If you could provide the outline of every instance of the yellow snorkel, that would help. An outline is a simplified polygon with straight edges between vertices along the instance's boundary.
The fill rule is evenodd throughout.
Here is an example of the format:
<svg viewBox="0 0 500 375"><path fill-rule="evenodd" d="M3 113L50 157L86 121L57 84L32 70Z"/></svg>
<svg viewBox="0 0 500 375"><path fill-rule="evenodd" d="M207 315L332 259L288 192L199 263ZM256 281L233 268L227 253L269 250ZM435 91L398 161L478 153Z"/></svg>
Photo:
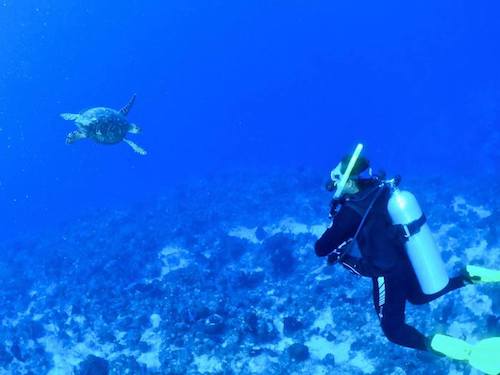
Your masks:
<svg viewBox="0 0 500 375"><path fill-rule="evenodd" d="M361 143L357 145L344 173L341 178L339 183L338 183L333 199L337 199L341 196L346 184L357 161L363 148L363 146Z"/></svg>

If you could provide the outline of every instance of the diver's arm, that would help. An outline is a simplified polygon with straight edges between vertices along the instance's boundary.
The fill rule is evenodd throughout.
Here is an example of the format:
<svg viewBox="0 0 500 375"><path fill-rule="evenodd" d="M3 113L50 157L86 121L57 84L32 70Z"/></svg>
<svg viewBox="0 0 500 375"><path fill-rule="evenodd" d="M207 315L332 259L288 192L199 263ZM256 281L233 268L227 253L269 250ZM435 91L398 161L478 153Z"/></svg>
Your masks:
<svg viewBox="0 0 500 375"><path fill-rule="evenodd" d="M344 205L333 219L332 224L315 243L315 249L316 255L321 257L329 255L343 243L353 237L361 220L360 215L350 207Z"/></svg>

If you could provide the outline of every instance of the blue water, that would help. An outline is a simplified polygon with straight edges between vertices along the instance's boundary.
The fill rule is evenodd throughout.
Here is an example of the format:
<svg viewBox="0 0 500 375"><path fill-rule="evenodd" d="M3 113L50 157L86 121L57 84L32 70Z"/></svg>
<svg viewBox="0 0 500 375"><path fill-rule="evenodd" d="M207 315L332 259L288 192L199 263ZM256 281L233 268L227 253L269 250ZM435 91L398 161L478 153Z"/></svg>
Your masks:
<svg viewBox="0 0 500 375"><path fill-rule="evenodd" d="M0 71L1 224L3 237L40 227L44 223L56 224L74 214L106 205L126 204L156 194L186 175L202 175L230 167L240 168L309 167L326 170L359 141L366 142L366 150L377 166L396 172L413 173L460 171L468 173L479 163L499 163L498 142L487 150L482 149L492 132L498 132L500 36L497 19L499 7L495 2L472 3L464 1L420 2L416 4L357 2L352 4L315 1L202 2L198 1L140 2L85 2L49 0L37 5L28 1L4 1L0 4L1 42ZM76 112L95 106L122 107L134 92L139 96L129 118L143 127L143 134L133 138L150 153L141 159L125 145L105 147L84 141L67 147L63 140L73 126L59 117L61 112Z"/></svg>
<svg viewBox="0 0 500 375"><path fill-rule="evenodd" d="M491 186L497 182L500 159L500 3L493 1L473 2L460 0L401 2L303 0L267 1L192 0L148 1L1 0L0 13L0 242L21 241L20 250L32 247L44 254L44 247L58 247L48 239L76 235L84 217L92 217L85 225L98 227L100 213L104 222L123 209L135 234L149 211L167 215L154 203L177 187L194 186L182 196L195 204L171 209L186 213L171 225L193 225L183 229L196 231L202 220L192 222L194 213L205 208L199 201L213 199L204 188L215 189L217 200L209 210L226 210L237 218L236 205L221 203L224 190L237 189L227 199L243 194L261 194L266 198L269 220L279 219L278 211L287 207L280 194L280 183L287 185L286 196L293 200L294 192L306 199L321 193L322 181L340 158L361 142L375 169L385 169L390 175L398 173L422 184L414 186L424 193L427 181L440 181L425 198L431 204L437 195L451 199L456 194L470 191L476 205L496 202ZM59 116L65 112L76 113L95 106L122 108L134 93L138 96L128 118L142 128L142 134L128 137L149 152L141 157L124 143L107 147L85 140L65 145L65 135L76 128ZM156 251L175 239L175 232L155 237L155 229L168 230L157 220L149 225L145 241L157 241ZM257 226L262 224L267 216L256 204L247 203ZM320 209L302 214L313 223ZM253 188L237 185L249 175ZM139 217L134 223L134 207L141 207ZM448 200L439 215L448 216ZM296 181L314 175L302 185ZM182 233L179 242L190 243ZM268 175L281 181L269 183ZM279 204L271 205L274 193ZM490 195L481 200L483 189Z"/></svg>

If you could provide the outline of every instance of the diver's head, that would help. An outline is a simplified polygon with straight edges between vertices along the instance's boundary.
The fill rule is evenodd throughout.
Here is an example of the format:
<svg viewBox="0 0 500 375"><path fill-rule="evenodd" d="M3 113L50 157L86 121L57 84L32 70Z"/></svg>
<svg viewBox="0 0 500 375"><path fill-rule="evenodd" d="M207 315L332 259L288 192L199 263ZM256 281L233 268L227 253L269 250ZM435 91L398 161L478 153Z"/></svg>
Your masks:
<svg viewBox="0 0 500 375"><path fill-rule="evenodd" d="M355 194L360 191L362 187L360 183L363 178L362 173L370 169L369 160L362 156L360 156L356 161L344 188L343 187L342 195L349 194ZM351 155L346 155L330 173L330 181L328 182L326 187L328 191L334 191L337 187L341 180L344 174L351 159Z"/></svg>

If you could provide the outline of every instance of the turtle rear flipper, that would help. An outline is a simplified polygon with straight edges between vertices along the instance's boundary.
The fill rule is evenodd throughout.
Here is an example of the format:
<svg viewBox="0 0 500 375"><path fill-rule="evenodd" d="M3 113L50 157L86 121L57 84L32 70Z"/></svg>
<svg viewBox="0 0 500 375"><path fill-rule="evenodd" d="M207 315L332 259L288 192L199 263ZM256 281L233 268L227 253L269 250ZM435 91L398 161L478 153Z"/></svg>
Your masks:
<svg viewBox="0 0 500 375"><path fill-rule="evenodd" d="M127 143L133 150L141 155L146 155L147 153L146 151L139 146L133 142L127 139L123 139L123 141Z"/></svg>
<svg viewBox="0 0 500 375"><path fill-rule="evenodd" d="M66 113L62 113L61 116L64 120L75 121L81 116L78 114Z"/></svg>
<svg viewBox="0 0 500 375"><path fill-rule="evenodd" d="M123 108L121 108L119 112L124 116L127 116L130 110L134 103L136 98L136 94L133 94L132 98L129 101Z"/></svg>

